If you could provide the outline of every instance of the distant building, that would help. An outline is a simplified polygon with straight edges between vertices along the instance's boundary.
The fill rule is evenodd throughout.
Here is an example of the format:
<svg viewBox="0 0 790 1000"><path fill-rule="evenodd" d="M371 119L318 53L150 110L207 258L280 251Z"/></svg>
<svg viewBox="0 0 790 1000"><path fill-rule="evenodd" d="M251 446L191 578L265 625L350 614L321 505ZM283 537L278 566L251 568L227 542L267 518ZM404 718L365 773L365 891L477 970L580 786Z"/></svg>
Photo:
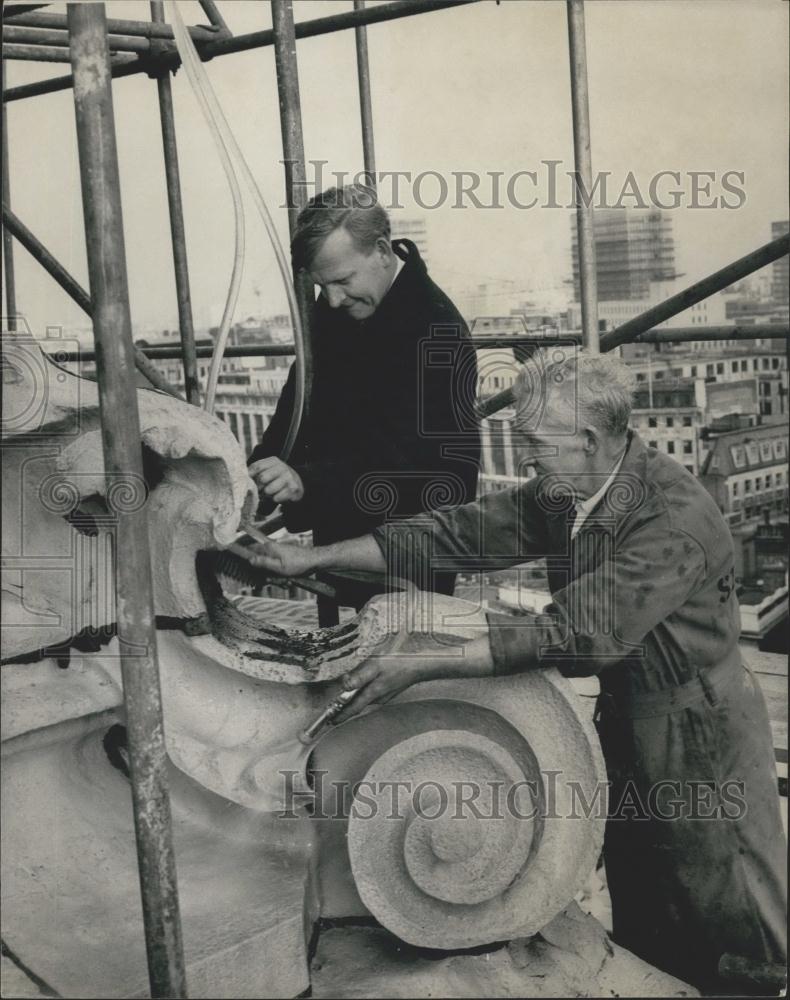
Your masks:
<svg viewBox="0 0 790 1000"><path fill-rule="evenodd" d="M788 308L786 301L783 307L776 301L761 299L750 296L729 297L726 302L725 310L727 322L740 326L787 323Z"/></svg>
<svg viewBox="0 0 790 1000"><path fill-rule="evenodd" d="M398 238L411 240L416 246L424 262L430 267L429 246L426 219L418 217L400 217L396 211L390 214L392 231L391 235L393 240Z"/></svg>
<svg viewBox="0 0 790 1000"><path fill-rule="evenodd" d="M227 423L247 455L260 439L274 412L293 360L291 356L251 356L245 357L225 357L221 364L215 400L215 416ZM292 340L292 329L289 315L277 315L261 320L251 317L234 325L229 332L228 345L241 347L286 342ZM179 359L155 359L155 367L177 389L184 391L183 369ZM138 347L175 346L181 343L178 331L164 331L159 335L135 341ZM212 361L210 357L200 357L197 366L201 389L205 392ZM210 334L196 337L196 347L213 347L217 331L215 327Z"/></svg>
<svg viewBox="0 0 790 1000"><path fill-rule="evenodd" d="M716 502L730 526L737 526L749 520L762 517L764 511L787 514L788 505L787 492L788 478L788 431L785 422L738 430L720 435L714 439L700 474L701 481Z"/></svg>
<svg viewBox="0 0 790 1000"><path fill-rule="evenodd" d="M632 345L642 350L627 358L630 367L634 370L638 384L644 383L648 388L676 382L680 379L703 379L706 384L725 382L741 383L752 379L756 383L759 402L757 412L761 418L774 418L786 416L788 412L788 384L787 355L782 341L766 339L754 342L737 341L713 342L717 352L697 350L689 353L688 345L679 345L677 350L655 354L649 345ZM717 399L725 400L720 394Z"/></svg>
<svg viewBox="0 0 790 1000"><path fill-rule="evenodd" d="M596 209L593 214L593 223L596 258L597 289L599 303L618 300L625 301L649 299L651 283L672 281L676 277L674 242L671 214L654 209L641 211L624 208L620 209ZM578 237L575 217L571 217L573 282L576 302L581 302L578 248Z"/></svg>
<svg viewBox="0 0 790 1000"><path fill-rule="evenodd" d="M669 382L659 381L652 385L641 383L635 393L631 424L649 446L669 455L695 475L699 474L715 433L735 428L755 426L760 422L757 379L749 379L735 382L707 383L703 378L674 379Z"/></svg>
<svg viewBox="0 0 790 1000"><path fill-rule="evenodd" d="M788 434L787 425L783 422L738 430L719 435L713 442L699 478L721 510L730 528L734 544L734 570L744 639L760 640L787 616L787 588Z"/></svg>
<svg viewBox="0 0 790 1000"><path fill-rule="evenodd" d="M613 300L600 302L598 308L598 318L602 330L611 330L636 317L680 291L675 284L653 282L650 286L647 298L639 300ZM723 296L719 294L707 298L665 321L656 325L656 329L665 329L697 327L703 328L733 325L735 321L727 316L727 303ZM639 349L640 344L623 344L623 354L626 358ZM719 342L693 341L686 341L686 349L692 343L696 345L710 344L714 350ZM581 312L579 304L575 304L577 328L581 326Z"/></svg>
<svg viewBox="0 0 790 1000"><path fill-rule="evenodd" d="M775 303L787 309L790 298L790 258L786 254L772 264L771 294ZM790 231L790 220L771 222L771 239L776 240Z"/></svg>

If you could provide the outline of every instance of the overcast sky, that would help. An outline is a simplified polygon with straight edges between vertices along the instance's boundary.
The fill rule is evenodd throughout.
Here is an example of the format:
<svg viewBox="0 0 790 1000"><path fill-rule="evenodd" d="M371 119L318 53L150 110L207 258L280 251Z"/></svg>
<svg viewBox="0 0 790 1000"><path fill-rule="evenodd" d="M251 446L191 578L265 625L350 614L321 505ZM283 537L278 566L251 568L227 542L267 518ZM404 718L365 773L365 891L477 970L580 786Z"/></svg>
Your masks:
<svg viewBox="0 0 790 1000"><path fill-rule="evenodd" d="M788 3L781 0L589 0L586 4L593 161L595 171L611 171L610 189L615 200L630 170L646 197L651 176L661 170L680 171L684 205L674 212L679 268L690 282L769 240L772 220L787 218ZM438 171L452 188L454 171L503 172L505 180L523 169L538 173L537 189L522 178L514 193L522 201L546 197L546 160L560 160L559 173L573 168L566 11L560 0L484 2L373 26L368 30L378 170ZM428 220L432 275L459 298L478 282L507 279L523 291L559 286L569 273L570 211L564 207L454 208L452 196L442 207L422 212ZM142 75L116 81L114 93L133 322L137 332L177 325L156 84ZM65 91L9 104L12 207L84 286L88 285L71 91ZM233 260L233 215L227 183L184 73L180 70L173 82L195 320L200 326L218 322ZM357 172L362 164L353 30L298 42L306 157L329 161L324 169ZM206 67L211 83L286 240L282 159L273 48L215 58ZM23 251L16 248L17 305L37 335L48 325L86 326L84 316ZM238 316L285 311L285 299L265 233L250 207L247 235L248 254ZM233 33L271 27L269 3L252 0L218 0ZM715 171L708 198L725 195L737 208L689 209L690 171ZM62 74L68 67L13 61L6 86ZM295 0L297 21L349 10L351 2ZM149 3L117 0L107 4L109 16L148 19ZM722 190L721 175L742 172L744 198ZM205 21L197 2L180 3L187 24ZM431 205L440 195L438 180L426 178L420 194ZM401 201L413 211L412 187L404 183ZM558 201L567 203L567 182L559 186ZM478 193L490 198L490 181Z"/></svg>

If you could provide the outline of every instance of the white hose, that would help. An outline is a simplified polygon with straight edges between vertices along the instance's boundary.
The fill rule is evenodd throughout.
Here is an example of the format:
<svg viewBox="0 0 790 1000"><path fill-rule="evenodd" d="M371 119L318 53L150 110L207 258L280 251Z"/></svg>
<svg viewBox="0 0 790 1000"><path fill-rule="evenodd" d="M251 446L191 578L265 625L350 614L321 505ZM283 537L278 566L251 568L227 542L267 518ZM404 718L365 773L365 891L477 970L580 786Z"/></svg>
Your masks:
<svg viewBox="0 0 790 1000"><path fill-rule="evenodd" d="M304 368L303 332L289 265L269 210L217 99L193 42L183 22L176 0L164 0L179 53L187 75L214 138L232 191L236 224L236 245L232 277L220 330L213 353L204 408L213 413L215 393L231 320L236 305L243 267L244 239L243 206L236 173L237 167L251 195L268 234L283 281L291 317L297 354L295 405L282 457L286 460L298 431L304 406L305 373Z"/></svg>

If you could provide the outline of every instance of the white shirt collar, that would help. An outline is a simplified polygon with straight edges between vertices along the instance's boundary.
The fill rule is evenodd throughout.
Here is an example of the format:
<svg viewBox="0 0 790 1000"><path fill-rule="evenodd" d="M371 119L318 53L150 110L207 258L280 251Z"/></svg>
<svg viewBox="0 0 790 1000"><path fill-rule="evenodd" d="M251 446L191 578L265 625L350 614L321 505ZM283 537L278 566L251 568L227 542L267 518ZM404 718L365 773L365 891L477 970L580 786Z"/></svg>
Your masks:
<svg viewBox="0 0 790 1000"><path fill-rule="evenodd" d="M627 449L626 448L608 477L598 491L588 498L581 500L575 502L576 515L572 530L572 538L576 535L586 520L595 508L601 501L615 478L619 472L625 457Z"/></svg>
<svg viewBox="0 0 790 1000"><path fill-rule="evenodd" d="M405 261L396 254L394 254L396 261L396 268L389 286L388 291L390 290L405 264Z"/></svg>

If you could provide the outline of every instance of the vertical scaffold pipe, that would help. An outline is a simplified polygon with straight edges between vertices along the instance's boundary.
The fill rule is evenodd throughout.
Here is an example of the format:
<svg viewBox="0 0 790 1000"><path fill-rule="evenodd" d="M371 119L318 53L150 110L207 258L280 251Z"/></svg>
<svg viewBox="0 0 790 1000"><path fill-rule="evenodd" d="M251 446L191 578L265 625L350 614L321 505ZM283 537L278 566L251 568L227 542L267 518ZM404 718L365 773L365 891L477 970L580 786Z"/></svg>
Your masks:
<svg viewBox="0 0 790 1000"><path fill-rule="evenodd" d="M103 3L70 3L67 9L82 194L91 291L108 507L116 514L115 575L116 612L129 747L132 796L146 944L152 997L187 997L167 776L161 697L152 596L151 567L139 421L134 374L132 330L129 302L105 10Z"/></svg>
<svg viewBox="0 0 790 1000"><path fill-rule="evenodd" d="M185 230L181 191L171 83L168 68L163 68L157 77L157 81L166 179L181 343L186 395L189 403L200 406L200 395L187 257ZM164 23L164 10L162 0L150 0L152 19L154 23Z"/></svg>
<svg viewBox="0 0 790 1000"><path fill-rule="evenodd" d="M13 239L11 232L4 225L3 232L3 280L5 285L6 301L6 326L9 331L16 331L17 325ZM2 203L10 209L11 205L10 192L9 159L9 143L6 105L3 101L2 115ZM5 61L2 60L2 89L5 90Z"/></svg>
<svg viewBox="0 0 790 1000"><path fill-rule="evenodd" d="M567 4L575 173L575 188L583 343L588 352L599 353L599 346L596 258L594 237L593 187L585 27L584 0L567 0Z"/></svg>
<svg viewBox="0 0 790 1000"><path fill-rule="evenodd" d="M364 168L368 183L371 187L376 188L376 172L374 138L369 64L366 25L355 26L356 47L362 134ZM365 0L354 0L354 10L361 10L365 9Z"/></svg>
<svg viewBox="0 0 790 1000"><path fill-rule="evenodd" d="M285 177L286 198L290 237L294 235L298 214L308 201L296 47L296 41L291 0L271 0L272 17ZM303 427L309 420L313 373L312 316L314 301L313 285L306 274L294 272L294 280L303 333L303 363L301 376L304 402L301 420ZM292 427L287 438L292 439Z"/></svg>

